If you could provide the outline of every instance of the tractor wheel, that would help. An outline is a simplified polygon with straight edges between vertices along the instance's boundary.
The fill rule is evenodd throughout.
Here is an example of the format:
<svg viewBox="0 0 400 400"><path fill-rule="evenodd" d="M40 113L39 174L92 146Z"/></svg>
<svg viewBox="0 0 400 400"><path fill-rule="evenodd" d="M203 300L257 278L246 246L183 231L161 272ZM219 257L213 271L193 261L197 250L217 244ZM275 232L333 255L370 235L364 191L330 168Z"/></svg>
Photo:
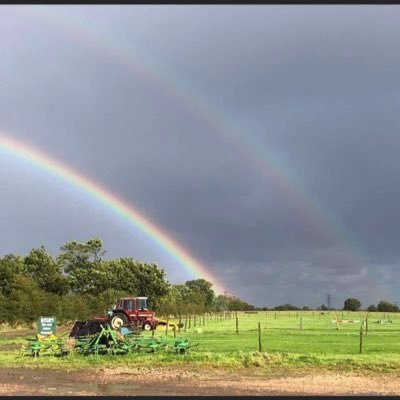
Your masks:
<svg viewBox="0 0 400 400"><path fill-rule="evenodd" d="M152 330L153 328L151 324L147 322L143 324L143 330L148 331Z"/></svg>
<svg viewBox="0 0 400 400"><path fill-rule="evenodd" d="M123 314L120 313L116 314L112 317L110 322L111 326L114 330L118 330L123 326L128 324L128 320L126 316Z"/></svg>

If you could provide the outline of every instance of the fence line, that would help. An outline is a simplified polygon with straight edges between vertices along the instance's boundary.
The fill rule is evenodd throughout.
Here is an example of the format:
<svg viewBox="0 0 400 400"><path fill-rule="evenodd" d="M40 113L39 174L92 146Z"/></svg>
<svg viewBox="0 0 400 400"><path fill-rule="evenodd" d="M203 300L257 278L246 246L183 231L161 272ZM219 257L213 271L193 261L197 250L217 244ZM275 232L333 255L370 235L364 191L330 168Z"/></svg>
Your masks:
<svg viewBox="0 0 400 400"><path fill-rule="evenodd" d="M391 340L399 338L400 328L398 324L398 315L358 313L346 313L328 312L321 314L301 312L289 313L275 311L248 313L242 312L195 314L185 316L184 331L188 333L191 339L205 346L218 347L223 354L241 350L248 351L252 349L260 351L291 351L295 353L312 354L313 350L307 351L307 346L313 346L318 354L324 354L324 348L328 349L326 354L362 354L371 351L379 351L397 354L399 351L400 343ZM221 334L219 338L208 338L206 334ZM329 346L337 347L333 352L329 350ZM379 343L379 339L389 341ZM287 340L281 336L286 334ZM321 341L317 336L321 334ZM178 321L182 321L181 315ZM382 317L387 317L386 321ZM225 342L227 346L223 346Z"/></svg>

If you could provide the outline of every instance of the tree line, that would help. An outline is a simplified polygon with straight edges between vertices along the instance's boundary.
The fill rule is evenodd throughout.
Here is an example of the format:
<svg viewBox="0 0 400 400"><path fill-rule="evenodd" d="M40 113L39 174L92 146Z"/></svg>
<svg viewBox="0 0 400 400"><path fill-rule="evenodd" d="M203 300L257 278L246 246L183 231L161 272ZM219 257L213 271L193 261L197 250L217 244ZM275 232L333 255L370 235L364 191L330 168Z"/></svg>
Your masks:
<svg viewBox="0 0 400 400"><path fill-rule="evenodd" d="M150 307L162 315L172 314L179 315L232 310L251 310L255 307L234 296L226 295L216 296L211 283L203 279L191 280L181 284L172 284L167 280L165 270L154 263L142 263L130 257L121 257L114 259L103 259L105 252L101 239L91 239L86 242L71 241L61 246L59 255L54 259L43 247L33 249L25 256L9 254L0 259L0 322L7 322L13 324L35 322L40 315L55 315L60 322L69 322L79 319L83 320L95 315L102 315L115 304L117 298L125 296L147 296Z"/></svg>
<svg viewBox="0 0 400 400"><path fill-rule="evenodd" d="M383 300L382 300L376 305L373 304L367 307L366 311L375 312L399 312L400 310L398 306L387 301ZM346 310L353 311L357 311L361 310L361 308L362 304L361 304L360 300L359 300L355 298L349 298L345 300L343 309Z"/></svg>
<svg viewBox="0 0 400 400"><path fill-rule="evenodd" d="M121 257L107 260L103 258L106 252L100 239L91 239L85 242L70 241L61 246L58 257L53 258L44 247L34 248L25 256L9 254L0 259L0 323L5 322L12 324L35 322L40 315L54 315L61 323L87 319L94 315L104 315L107 310L113 307L117 298L125 296L148 296L149 306L160 315L176 315L199 314L210 312L233 311L253 311L268 310L268 307L256 307L232 295L224 294L216 296L211 283L203 279L190 280L180 284L172 284L167 280L165 270L154 263L142 263L130 257ZM368 311L398 312L399 308L395 305L383 300L376 305L368 306ZM350 297L344 303L344 310L356 311L361 309L361 301ZM277 311L290 310L311 310L306 306L300 308L289 303L270 308ZM318 310L329 310L323 304Z"/></svg>
<svg viewBox="0 0 400 400"><path fill-rule="evenodd" d="M375 312L400 312L400 310L397 305L384 300L382 300L376 305L373 304L367 307L364 311ZM355 298L347 298L344 302L343 308L342 308L338 310L350 311L362 311L362 306L361 301ZM279 305L272 308L270 310L281 311L301 311L299 310L307 311L312 309L307 306L299 307L286 303L288 304ZM324 304L315 309L321 311L334 311L339 309L336 308L330 308ZM263 307L262 310L269 310L269 308L267 307Z"/></svg>

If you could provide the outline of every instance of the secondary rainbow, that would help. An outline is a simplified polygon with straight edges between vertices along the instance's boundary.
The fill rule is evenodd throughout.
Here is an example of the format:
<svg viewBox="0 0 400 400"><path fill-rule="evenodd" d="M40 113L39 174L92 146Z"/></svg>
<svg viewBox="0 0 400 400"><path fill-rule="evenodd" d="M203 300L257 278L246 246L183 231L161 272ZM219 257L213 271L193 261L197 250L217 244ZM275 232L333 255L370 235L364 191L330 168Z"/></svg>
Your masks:
<svg viewBox="0 0 400 400"><path fill-rule="evenodd" d="M152 62L142 51L133 53L133 49L128 48L99 31L88 22L84 24L63 14L62 10L37 5L24 7L22 11L62 30L75 41L83 43L90 48L108 57L111 62L117 62L133 71L155 87L168 94L171 99L177 100L184 110L200 118L202 122L208 125L211 131L226 143L234 148L245 162L254 168L255 172L262 175L275 185L296 210L298 215L303 218L303 223L328 241L340 243L346 247L345 234L336 220L313 199L311 199L289 174L285 174L283 167L273 160L272 154L267 154L267 149L261 149L256 145L247 140L245 132L241 132L227 117L199 95L170 70L166 70L163 66ZM363 262L349 249L349 256L358 263Z"/></svg>
<svg viewBox="0 0 400 400"><path fill-rule="evenodd" d="M82 23L63 14L61 10L53 11L53 9L40 6L22 8L31 15L35 15L50 24L54 24L61 29L75 41L84 43L89 47L108 57L110 61L117 62L138 74L148 82L166 93L173 99L177 100L186 111L191 112L209 126L211 131L228 144L236 149L243 160L257 169L258 173L270 180L292 205L303 220L303 224L333 245L337 245L345 251L348 265L367 266L368 262L364 257L362 250L350 238L337 219L314 198L307 194L304 190L281 164L276 161L271 153L248 140L247 136L228 117L211 105L208 99L203 98L173 72L161 64L156 64L139 49L131 48L131 44L121 43L99 31L87 21ZM376 275L375 269L369 268L371 278Z"/></svg>
<svg viewBox="0 0 400 400"><path fill-rule="evenodd" d="M337 219L336 219L314 199L310 197L284 169L265 148L261 149L258 145L245 138L246 134L239 129L229 118L210 104L209 100L201 97L177 75L163 65L155 63L145 55L143 51L137 51L100 32L86 20L85 24L63 14L62 10L36 5L24 7L22 11L60 29L75 41L83 43L90 48L108 57L110 61L119 63L138 74L148 82L169 95L173 99L177 100L184 110L200 118L203 123L207 124L212 132L237 151L239 156L249 165L254 167L255 173L263 175L281 192L297 211L297 215L301 217L305 226L330 242L338 244L347 250L349 262L364 266L364 261L357 252L348 246L351 241Z"/></svg>
<svg viewBox="0 0 400 400"><path fill-rule="evenodd" d="M5 152L34 165L79 189L102 203L109 209L118 214L150 238L183 266L188 271L196 278L204 278L213 283L216 293L222 293L226 290L211 273L207 269L207 267L198 261L186 250L166 233L147 218L134 206L125 202L110 192L105 188L87 177L38 150L16 140L0 132L0 150Z"/></svg>

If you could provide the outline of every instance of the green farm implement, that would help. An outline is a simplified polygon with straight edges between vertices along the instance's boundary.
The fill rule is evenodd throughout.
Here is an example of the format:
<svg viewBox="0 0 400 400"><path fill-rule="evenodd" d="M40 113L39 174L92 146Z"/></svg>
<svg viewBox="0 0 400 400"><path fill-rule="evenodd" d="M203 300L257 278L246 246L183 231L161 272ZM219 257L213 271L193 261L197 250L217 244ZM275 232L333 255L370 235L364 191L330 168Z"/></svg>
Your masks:
<svg viewBox="0 0 400 400"><path fill-rule="evenodd" d="M198 343L194 344L192 344L190 340L186 338L175 338L173 342L171 347L176 353L181 354L186 354L189 350L190 347L193 347L198 345Z"/></svg>
<svg viewBox="0 0 400 400"><path fill-rule="evenodd" d="M148 323L134 320L127 324L116 324L117 314L123 319L122 314L115 312L114 319L103 317L94 317L86 321L76 321L66 339L55 336L56 322L56 317L40 317L38 321L38 332L35 339L26 339L31 342L29 349L22 345L21 352L28 351L32 356L36 357L42 354L51 354L57 356L63 356L72 352L77 354L90 355L110 354L115 355L133 353L153 353L162 350L170 351L180 354L186 354L193 345L188 338L175 337L178 325L161 320L155 322L151 336L147 335L143 327ZM165 326L167 332L169 326L174 332L174 338L170 338L165 335L155 336L154 332L158 322L160 326ZM146 298L133 298L128 300L133 304L140 300L141 307L147 309Z"/></svg>
<svg viewBox="0 0 400 400"><path fill-rule="evenodd" d="M47 317L41 316L37 322L37 333L35 338L31 339L26 339L31 343L28 349L24 344L21 348L21 353L27 352L34 357L37 357L41 354L66 355L68 352L64 339L55 335L56 327L56 317Z"/></svg>
<svg viewBox="0 0 400 400"><path fill-rule="evenodd" d="M154 353L161 349L166 350L170 349L179 354L186 354L189 348L193 346L189 339L183 338L168 338L164 336L154 337L156 336L145 336L133 332L121 333L112 329L108 324L100 326L100 331L91 335L81 336L76 336L74 350L79 354L88 355L111 354L118 354L137 353L141 352L148 353Z"/></svg>
<svg viewBox="0 0 400 400"><path fill-rule="evenodd" d="M164 336L156 337L144 337L140 336L138 337L134 337L127 339L130 343L135 343L135 346L133 346L134 351L155 352L160 349L171 350L179 354L185 354L188 352L189 348L198 345L198 344L193 345L189 339L180 337L176 338L169 338Z"/></svg>
<svg viewBox="0 0 400 400"><path fill-rule="evenodd" d="M26 346L22 346L21 351L27 350L32 356L37 358L41 354L49 354L63 356L61 355L65 355L69 352L65 347L65 340L54 335L44 336L37 333L36 338L32 339L26 339L31 342L29 348L27 349Z"/></svg>
<svg viewBox="0 0 400 400"><path fill-rule="evenodd" d="M77 353L87 355L93 354L97 355L102 354L125 354L129 352L130 348L129 344L115 331L111 329L107 324L105 327L101 327L101 331L93 335L78 337L75 341L75 345L74 349Z"/></svg>

